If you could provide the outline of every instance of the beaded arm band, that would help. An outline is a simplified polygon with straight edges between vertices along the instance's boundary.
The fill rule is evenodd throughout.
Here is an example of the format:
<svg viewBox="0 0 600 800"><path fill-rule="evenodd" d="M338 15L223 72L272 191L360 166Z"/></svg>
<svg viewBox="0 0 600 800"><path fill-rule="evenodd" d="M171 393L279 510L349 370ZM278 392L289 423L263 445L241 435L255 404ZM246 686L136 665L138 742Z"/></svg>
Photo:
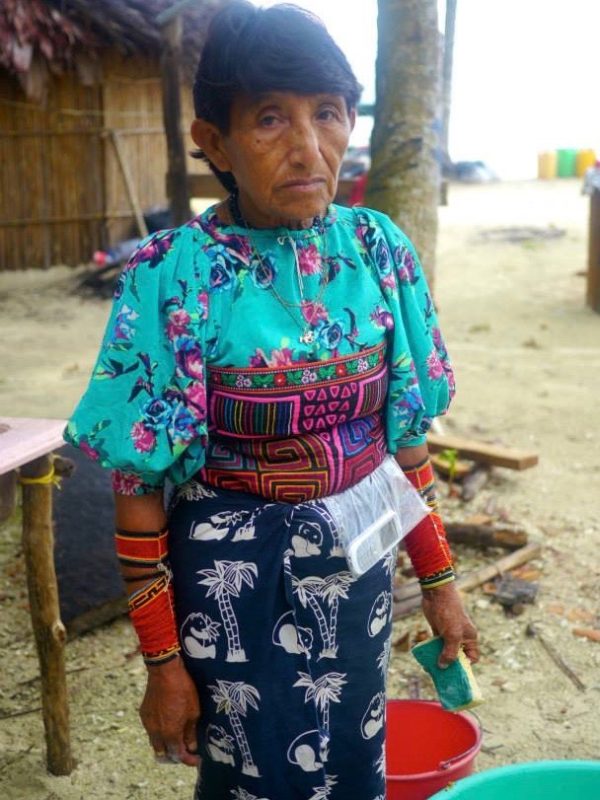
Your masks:
<svg viewBox="0 0 600 800"><path fill-rule="evenodd" d="M454 580L455 576L452 564L452 558L444 526L438 511L438 504L435 492L435 478L430 460L428 458L420 464L409 468L403 468L404 473L413 486L418 490L422 498L430 509L430 513L405 537L406 549L422 588L431 590Z"/></svg>
<svg viewBox="0 0 600 800"><path fill-rule="evenodd" d="M146 568L145 573L138 576L128 576L125 581L146 580L145 584L133 592L128 599L129 615L138 637L143 658L147 665L162 664L178 655L180 648L175 617L173 591L171 583L171 574L167 562L167 549L168 531L137 532L117 529L115 536L117 555L122 566L129 567Z"/></svg>

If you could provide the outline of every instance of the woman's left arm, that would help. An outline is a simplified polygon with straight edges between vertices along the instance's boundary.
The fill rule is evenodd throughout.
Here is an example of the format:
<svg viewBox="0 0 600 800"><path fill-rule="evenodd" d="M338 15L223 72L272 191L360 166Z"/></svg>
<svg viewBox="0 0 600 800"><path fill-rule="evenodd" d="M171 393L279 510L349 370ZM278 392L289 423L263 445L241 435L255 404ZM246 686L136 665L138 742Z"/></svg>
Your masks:
<svg viewBox="0 0 600 800"><path fill-rule="evenodd" d="M446 666L457 658L461 647L472 663L479 659L479 651L477 630L464 608L461 597L456 588L450 553L443 524L437 512L437 502L435 498L433 478L427 443L412 447L399 448L395 454L395 459L408 478L431 508L430 514L415 527L405 539L406 548L421 583L423 612L435 635L440 635L445 642L439 661L440 666Z"/></svg>

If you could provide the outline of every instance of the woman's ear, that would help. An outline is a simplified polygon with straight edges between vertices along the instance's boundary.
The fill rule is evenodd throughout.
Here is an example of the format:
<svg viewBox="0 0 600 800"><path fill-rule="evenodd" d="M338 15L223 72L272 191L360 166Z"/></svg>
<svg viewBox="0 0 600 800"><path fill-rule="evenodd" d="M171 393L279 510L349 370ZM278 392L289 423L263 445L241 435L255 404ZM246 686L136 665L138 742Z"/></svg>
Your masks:
<svg viewBox="0 0 600 800"><path fill-rule="evenodd" d="M215 125L203 119L197 118L192 122L191 129L191 136L194 142L203 152L209 160L216 168L222 172L231 172L231 165L223 146L224 136Z"/></svg>

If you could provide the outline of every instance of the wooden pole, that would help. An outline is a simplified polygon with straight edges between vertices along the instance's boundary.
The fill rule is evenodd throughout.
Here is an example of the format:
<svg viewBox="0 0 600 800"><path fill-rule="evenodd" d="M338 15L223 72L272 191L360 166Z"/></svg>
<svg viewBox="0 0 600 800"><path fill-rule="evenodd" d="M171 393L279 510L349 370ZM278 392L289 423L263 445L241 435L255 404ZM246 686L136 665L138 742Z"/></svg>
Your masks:
<svg viewBox="0 0 600 800"><path fill-rule="evenodd" d="M590 200L589 242L588 259L587 288L587 303L590 308L597 313L600 313L600 190L593 188Z"/></svg>
<svg viewBox="0 0 600 800"><path fill-rule="evenodd" d="M453 59L457 0L446 0L444 45L443 52L442 81L442 123L441 150L445 165L448 166L452 163L449 154L449 123L450 119ZM441 205L446 206L448 202L448 179L443 177L441 185Z"/></svg>
<svg viewBox="0 0 600 800"><path fill-rule="evenodd" d="M14 512L16 504L17 472L13 470L0 476L0 524L8 519Z"/></svg>
<svg viewBox="0 0 600 800"><path fill-rule="evenodd" d="M132 208L140 236L144 237L148 235L148 231L139 201L121 144L118 134L115 130L111 130L110 135L117 157L119 165L124 181L129 201Z"/></svg>
<svg viewBox="0 0 600 800"><path fill-rule="evenodd" d="M182 20L180 16L176 16L160 29L162 42L161 65L163 116L168 155L167 190L172 217L172 224L178 226L187 221L191 216L187 182L187 169L184 142L181 133L181 100L180 96Z"/></svg>
<svg viewBox="0 0 600 800"><path fill-rule="evenodd" d="M52 517L52 484L23 484L23 548L26 566L31 618L37 647L40 666L42 707L46 738L48 770L55 775L69 775L74 767L70 742L69 717L64 654L66 631L60 618L57 582L54 563ZM49 474L52 465L51 456L45 455L21 467L21 476L25 478L39 478Z"/></svg>

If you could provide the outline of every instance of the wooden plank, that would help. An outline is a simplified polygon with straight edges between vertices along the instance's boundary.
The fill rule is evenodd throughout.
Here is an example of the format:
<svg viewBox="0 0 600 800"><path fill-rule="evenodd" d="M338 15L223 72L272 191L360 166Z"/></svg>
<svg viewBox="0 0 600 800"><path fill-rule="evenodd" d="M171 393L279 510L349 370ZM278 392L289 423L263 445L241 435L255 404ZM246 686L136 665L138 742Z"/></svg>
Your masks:
<svg viewBox="0 0 600 800"><path fill-rule="evenodd" d="M479 462L508 468L516 470L524 470L537 465L539 460L538 454L532 451L528 451L491 444L458 436L446 435L441 435L429 432L427 436L427 443L430 451L434 453L448 449L457 450L460 456Z"/></svg>
<svg viewBox="0 0 600 800"><path fill-rule="evenodd" d="M25 418L0 417L0 475L7 473L27 463L48 453L64 444L62 433L66 424L65 420Z"/></svg>
<svg viewBox="0 0 600 800"><path fill-rule="evenodd" d="M507 526L500 523L494 524L471 524L467 522L459 523L447 522L445 526L447 532L448 540L454 543L459 543L474 547L498 547L510 550L515 550L524 546L528 543L527 533L521 529Z"/></svg>
<svg viewBox="0 0 600 800"><path fill-rule="evenodd" d="M42 707L46 739L48 770L55 775L69 775L74 767L70 744L69 715L64 653L66 632L59 613L58 592L54 563L52 521L52 484L38 484L23 484L23 551L26 565L30 610L40 665ZM46 455L24 465L21 471L23 477L34 479L48 474L52 463L50 457Z"/></svg>
<svg viewBox="0 0 600 800"><path fill-rule="evenodd" d="M125 184L127 194L136 222L140 236L144 237L148 235L148 230L144 218L137 194L121 145L118 134L115 130L111 130L110 137L114 147L119 165Z"/></svg>

